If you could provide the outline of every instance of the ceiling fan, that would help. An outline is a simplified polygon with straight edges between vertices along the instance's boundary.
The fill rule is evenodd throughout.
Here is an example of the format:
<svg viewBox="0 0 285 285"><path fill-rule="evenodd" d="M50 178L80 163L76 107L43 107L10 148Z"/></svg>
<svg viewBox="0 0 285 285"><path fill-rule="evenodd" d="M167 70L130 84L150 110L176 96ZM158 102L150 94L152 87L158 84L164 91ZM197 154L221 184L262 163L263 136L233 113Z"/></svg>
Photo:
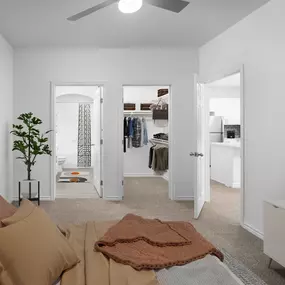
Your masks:
<svg viewBox="0 0 285 285"><path fill-rule="evenodd" d="M177 13L181 12L184 8L186 8L189 3L189 2L182 0L107 0L95 6L85 10L68 18L67 20L72 21L76 21L97 11L104 8L116 3L118 3L118 7L121 12L124 13L132 13L136 12L142 7L144 3L173 12Z"/></svg>

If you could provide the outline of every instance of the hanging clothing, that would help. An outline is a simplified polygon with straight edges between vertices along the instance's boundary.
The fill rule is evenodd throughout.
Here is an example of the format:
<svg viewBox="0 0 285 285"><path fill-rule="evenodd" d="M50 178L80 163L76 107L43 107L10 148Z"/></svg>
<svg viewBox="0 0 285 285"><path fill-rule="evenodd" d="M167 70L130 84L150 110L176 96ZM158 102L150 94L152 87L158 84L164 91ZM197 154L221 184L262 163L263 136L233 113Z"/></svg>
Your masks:
<svg viewBox="0 0 285 285"><path fill-rule="evenodd" d="M142 121L141 128L141 135L140 146L143 147L144 145L144 134L143 136L144 132L144 127L143 122L144 118L142 118L141 123Z"/></svg>
<svg viewBox="0 0 285 285"><path fill-rule="evenodd" d="M133 133L134 135L133 124L133 120L130 116L128 119L128 148L132 148L133 147L132 143Z"/></svg>
<svg viewBox="0 0 285 285"><path fill-rule="evenodd" d="M127 145L128 129L128 124L126 116L124 119L123 137L123 142L124 140L123 149L123 150L125 154L127 149Z"/></svg>
<svg viewBox="0 0 285 285"><path fill-rule="evenodd" d="M128 135L128 121L126 117L124 119L124 136L127 137Z"/></svg>
<svg viewBox="0 0 285 285"><path fill-rule="evenodd" d="M127 140L127 146L128 148L132 148L132 137L128 137Z"/></svg>
<svg viewBox="0 0 285 285"><path fill-rule="evenodd" d="M133 130L133 121L131 117L129 117L128 120L128 148L132 148L132 144Z"/></svg>
<svg viewBox="0 0 285 285"><path fill-rule="evenodd" d="M133 131L132 146L136 148L142 147L141 146L141 132L142 124L140 119L138 118L134 118L133 121Z"/></svg>
<svg viewBox="0 0 285 285"><path fill-rule="evenodd" d="M160 174L162 174L166 171L168 170L168 156L169 150L167 146L161 145L159 144L150 149L150 156L152 151L153 155L152 160L152 164L151 166L154 171ZM149 164L151 160L152 159L150 159Z"/></svg>
<svg viewBox="0 0 285 285"><path fill-rule="evenodd" d="M129 117L128 120L128 133L129 137L133 137L133 121L131 117Z"/></svg>
<svg viewBox="0 0 285 285"><path fill-rule="evenodd" d="M152 168L153 156L155 146L153 146L150 148L149 155L149 162L148 167L151 169Z"/></svg>
<svg viewBox="0 0 285 285"><path fill-rule="evenodd" d="M148 145L148 133L147 126L145 118L143 118L142 121L142 145Z"/></svg>

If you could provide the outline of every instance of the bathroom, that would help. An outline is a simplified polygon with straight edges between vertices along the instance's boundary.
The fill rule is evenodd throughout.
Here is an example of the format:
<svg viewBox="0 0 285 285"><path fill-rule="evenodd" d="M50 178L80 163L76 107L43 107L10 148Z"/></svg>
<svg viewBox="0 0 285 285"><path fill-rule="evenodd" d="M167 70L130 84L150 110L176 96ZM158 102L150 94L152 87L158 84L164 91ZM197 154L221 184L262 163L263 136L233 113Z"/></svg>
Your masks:
<svg viewBox="0 0 285 285"><path fill-rule="evenodd" d="M98 198L102 195L101 190L101 138L102 134L101 121L102 89L98 86L69 85L65 86L56 86L55 91L55 139L56 161L56 198Z"/></svg>

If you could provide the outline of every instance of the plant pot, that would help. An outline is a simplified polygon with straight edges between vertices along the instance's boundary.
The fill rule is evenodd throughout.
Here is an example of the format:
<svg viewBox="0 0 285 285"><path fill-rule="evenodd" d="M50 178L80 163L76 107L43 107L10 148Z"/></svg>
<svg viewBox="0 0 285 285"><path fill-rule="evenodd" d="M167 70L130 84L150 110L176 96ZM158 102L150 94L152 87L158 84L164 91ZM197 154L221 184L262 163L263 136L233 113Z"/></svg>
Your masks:
<svg viewBox="0 0 285 285"><path fill-rule="evenodd" d="M26 199L35 198L38 196L38 180L32 179L30 180L26 179L21 181L21 196Z"/></svg>

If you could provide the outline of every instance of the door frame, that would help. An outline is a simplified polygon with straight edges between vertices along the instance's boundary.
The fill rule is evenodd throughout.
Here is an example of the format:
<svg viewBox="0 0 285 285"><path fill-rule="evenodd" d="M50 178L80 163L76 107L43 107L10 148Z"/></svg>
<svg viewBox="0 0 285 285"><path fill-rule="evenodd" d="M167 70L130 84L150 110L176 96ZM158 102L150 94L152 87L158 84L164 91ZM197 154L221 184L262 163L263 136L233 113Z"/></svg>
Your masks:
<svg viewBox="0 0 285 285"><path fill-rule="evenodd" d="M140 82L139 80L130 83L122 84L122 92L121 94L122 98L120 110L119 130L121 131L121 134L123 134L124 107L124 87L140 87L163 86L169 86L169 95L168 118L168 131L169 135L168 139L169 145L169 166L168 173L169 171L168 182L168 195L170 200L175 200L175 196L174 189L172 181L173 181L172 175L173 171L172 172L173 166L173 152L172 145L173 147L172 126L172 85L174 84L168 83L163 83L163 84L151 81L146 81ZM119 169L121 169L122 178L124 181L124 164L123 143L119 149L120 156ZM124 197L124 186L122 183L122 197Z"/></svg>
<svg viewBox="0 0 285 285"><path fill-rule="evenodd" d="M64 82L50 81L50 95L51 93L50 100L51 105L50 112L50 123L51 129L55 130L55 121L56 99L56 87L65 86L70 86L68 87L77 86L89 86L100 87L102 90L101 98L103 99L105 91L105 87L106 83L104 82ZM56 136L54 131L50 132L50 133L50 144L52 153L51 157L50 170L51 192L51 200L56 200ZM101 145L101 180L103 180L104 172L104 160L103 162L104 154L103 156L104 149L104 145ZM102 140L104 136L103 122L101 122L102 136ZM103 112L103 109L104 99L101 108L101 112ZM102 187L102 195L103 197L104 190ZM98 193L97 188L96 191Z"/></svg>
<svg viewBox="0 0 285 285"><path fill-rule="evenodd" d="M245 130L246 130L245 126L246 118L245 95L244 74L244 64L234 67L223 72L218 73L214 74L209 80L205 81L197 82L206 85L216 81L235 74L240 73L240 109L241 131L241 137L240 139L241 143L240 147L241 157L241 178L240 199L240 225L244 228L244 211L246 184L245 185L246 177L246 166L245 162L246 158L245 154L246 148L246 134ZM209 186L206 189L206 201L210 203L210 195L211 191L209 183L205 184ZM206 179L210 181L210 172L206 170ZM210 148L210 143L208 139L206 142L206 148ZM209 114L205 114L206 117ZM207 164L206 167L207 169Z"/></svg>

